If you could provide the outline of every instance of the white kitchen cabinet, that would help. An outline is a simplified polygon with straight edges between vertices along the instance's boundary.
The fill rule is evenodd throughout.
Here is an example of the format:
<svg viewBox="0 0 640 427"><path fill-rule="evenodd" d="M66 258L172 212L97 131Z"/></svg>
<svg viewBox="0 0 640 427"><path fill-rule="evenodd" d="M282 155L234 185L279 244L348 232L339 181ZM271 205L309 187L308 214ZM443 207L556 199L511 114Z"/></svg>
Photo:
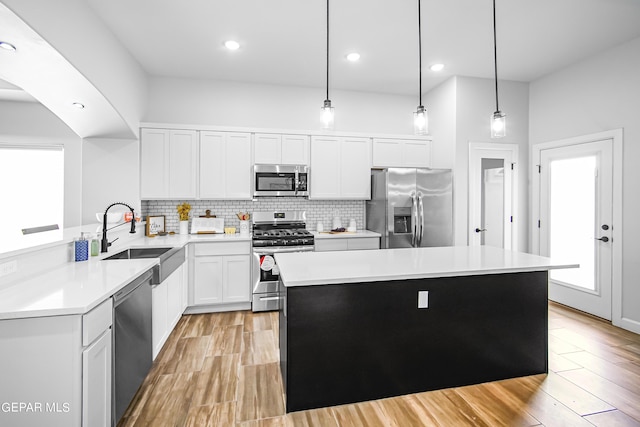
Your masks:
<svg viewBox="0 0 640 427"><path fill-rule="evenodd" d="M167 198L194 199L197 194L197 173L198 131L184 130L150 129L146 128L141 130L140 173L140 190L142 199L160 199Z"/></svg>
<svg viewBox="0 0 640 427"><path fill-rule="evenodd" d="M346 237L344 238L315 239L314 248L315 252L332 251L338 251L374 249L379 249L380 245L380 237L368 237L352 238Z"/></svg>
<svg viewBox="0 0 640 427"><path fill-rule="evenodd" d="M168 323L168 288L166 281L152 287L152 357L155 360L165 342L168 337L167 327Z"/></svg>
<svg viewBox="0 0 640 427"><path fill-rule="evenodd" d="M200 132L199 178L199 199L227 199L248 200L252 198L251 191L252 162L251 153L251 134L234 132Z"/></svg>
<svg viewBox="0 0 640 427"><path fill-rule="evenodd" d="M309 137L305 135L294 135L268 134L256 133L254 136L254 163L261 164L309 165Z"/></svg>
<svg viewBox="0 0 640 427"><path fill-rule="evenodd" d="M424 168L431 167L431 141L429 140L374 138L372 145L373 154L372 159L372 165L374 168L397 167L417 167Z"/></svg>
<svg viewBox="0 0 640 427"><path fill-rule="evenodd" d="M192 270L190 277L190 310L195 306L207 306L212 309L204 311L218 311L228 309L245 309L250 308L251 296L250 249L250 241L240 242L193 243L190 257L190 263Z"/></svg>
<svg viewBox="0 0 640 427"><path fill-rule="evenodd" d="M83 403L82 424L84 426L111 427L111 414L112 358L112 333L110 327L94 342L87 348L83 351L82 396Z"/></svg>
<svg viewBox="0 0 640 427"><path fill-rule="evenodd" d="M245 255L231 255L223 257L223 287L222 298L223 302L246 302L251 300L250 289L250 257Z"/></svg>
<svg viewBox="0 0 640 427"><path fill-rule="evenodd" d="M88 426L111 427L112 377L112 332L113 306L112 299L109 299L82 317L82 341L84 348L82 354L82 426Z"/></svg>
<svg viewBox="0 0 640 427"><path fill-rule="evenodd" d="M371 140L367 138L343 138L341 142L341 153L340 196L344 199L370 199L371 195L370 191L371 179Z"/></svg>
<svg viewBox="0 0 640 427"><path fill-rule="evenodd" d="M310 146L309 137L305 135L282 135L281 150L281 160L282 164L299 165L309 165L309 152Z"/></svg>
<svg viewBox="0 0 640 427"><path fill-rule="evenodd" d="M370 199L371 147L371 140L367 138L314 136L311 143L310 194L310 199L327 199L331 200L340 199Z"/></svg>
<svg viewBox="0 0 640 427"><path fill-rule="evenodd" d="M183 264L161 283L152 287L152 335L153 359L155 359L184 312L183 303L183 293L187 283L183 281L184 275L185 265Z"/></svg>
<svg viewBox="0 0 640 427"><path fill-rule="evenodd" d="M85 315L72 315L0 320L0 377L3 383L12 387L0 387L0 402L23 402L32 404L32 412L2 412L0 424L9 426L34 427L46 426L57 427L111 426L111 380L112 354L111 350L112 299L110 298Z"/></svg>

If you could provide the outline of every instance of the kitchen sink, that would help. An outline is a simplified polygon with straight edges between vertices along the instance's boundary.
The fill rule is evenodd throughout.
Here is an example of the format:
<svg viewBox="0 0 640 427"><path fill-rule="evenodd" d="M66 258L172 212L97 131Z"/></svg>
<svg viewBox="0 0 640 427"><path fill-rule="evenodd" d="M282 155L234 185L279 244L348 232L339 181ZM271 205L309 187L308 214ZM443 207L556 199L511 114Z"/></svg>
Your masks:
<svg viewBox="0 0 640 427"><path fill-rule="evenodd" d="M152 284L159 284L184 263L186 253L184 247L180 248L164 247L146 247L142 248L130 248L114 254L102 260L110 260L148 259L155 258L159 259L159 264L153 267L153 273Z"/></svg>
<svg viewBox="0 0 640 427"><path fill-rule="evenodd" d="M159 258L164 254L170 251L175 248L151 247L146 247L144 248L131 248L120 252L105 258L106 260L119 259L132 259L155 258Z"/></svg>

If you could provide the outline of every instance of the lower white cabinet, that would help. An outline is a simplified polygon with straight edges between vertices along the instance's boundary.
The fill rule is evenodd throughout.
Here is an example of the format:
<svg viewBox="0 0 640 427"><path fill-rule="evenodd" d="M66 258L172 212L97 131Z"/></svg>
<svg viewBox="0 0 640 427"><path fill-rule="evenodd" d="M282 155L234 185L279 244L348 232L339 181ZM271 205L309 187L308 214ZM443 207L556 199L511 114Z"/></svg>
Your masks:
<svg viewBox="0 0 640 427"><path fill-rule="evenodd" d="M232 310L250 308L251 299L250 242L246 241L239 242L216 242L196 243L192 244L189 259L192 272L189 276L190 280L190 307L197 307L208 306L213 310L194 310L197 311L218 311L226 309Z"/></svg>
<svg viewBox="0 0 640 427"><path fill-rule="evenodd" d="M82 389L83 401L82 426L111 427L111 410L112 368L112 333L110 328L103 335L94 342L87 348L83 352Z"/></svg>
<svg viewBox="0 0 640 427"><path fill-rule="evenodd" d="M186 283L184 280L184 274L185 266L183 264L161 283L152 287L152 332L153 360L156 358L173 329L180 319L186 307L186 301L184 298Z"/></svg>
<svg viewBox="0 0 640 427"><path fill-rule="evenodd" d="M315 239L314 243L316 252L329 251L363 250L366 249L379 249L380 245L380 237L362 237L360 238L339 238Z"/></svg>
<svg viewBox="0 0 640 427"><path fill-rule="evenodd" d="M0 402L9 403L8 411L3 410L0 416L0 424L8 426L35 427L45 426L52 427L111 426L112 302L111 298L84 315L67 315L33 318L0 320L0 377L4 386L0 386ZM26 405L21 409L17 406L11 406L13 402Z"/></svg>

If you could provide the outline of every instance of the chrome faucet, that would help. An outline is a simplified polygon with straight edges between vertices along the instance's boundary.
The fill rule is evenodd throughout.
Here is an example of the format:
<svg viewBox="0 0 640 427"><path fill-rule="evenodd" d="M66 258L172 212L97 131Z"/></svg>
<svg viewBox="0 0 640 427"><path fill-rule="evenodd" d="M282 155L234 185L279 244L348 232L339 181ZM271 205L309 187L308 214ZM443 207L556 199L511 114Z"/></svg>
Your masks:
<svg viewBox="0 0 640 427"><path fill-rule="evenodd" d="M104 213L103 220L103 224L101 246L101 252L105 254L108 250L108 248L117 238L110 242L108 241L107 236L107 214L110 208L116 205L121 205L125 206L130 209L132 215L131 224L131 228L130 233L133 234L135 233L135 216L134 209L126 203L117 202L112 204L107 207Z"/></svg>

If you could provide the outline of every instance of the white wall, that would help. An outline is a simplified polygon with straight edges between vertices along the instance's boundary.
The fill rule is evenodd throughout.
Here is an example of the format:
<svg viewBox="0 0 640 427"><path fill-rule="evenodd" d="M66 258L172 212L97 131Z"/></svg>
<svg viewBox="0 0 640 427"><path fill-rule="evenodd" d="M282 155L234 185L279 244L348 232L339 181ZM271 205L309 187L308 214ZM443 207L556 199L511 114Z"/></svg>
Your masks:
<svg viewBox="0 0 640 427"><path fill-rule="evenodd" d="M17 144L56 145L64 145L65 178L64 227L71 227L80 225L81 221L82 161L82 140L66 126L60 119L39 103L27 102L0 102L0 143ZM32 172L38 175L38 170ZM9 183L1 183L6 186Z"/></svg>
<svg viewBox="0 0 640 427"><path fill-rule="evenodd" d="M267 128L305 130L320 130L320 109L325 98L325 89L282 86L247 84L209 80L192 80L154 77L149 80L149 106L143 121L151 122ZM330 91L330 97L336 112L335 131L413 134L413 113L418 101L412 97L358 92Z"/></svg>
<svg viewBox="0 0 640 427"><path fill-rule="evenodd" d="M495 110L495 80L465 77L458 77L456 94L457 100L455 179L455 219L456 229L468 230L468 182L469 142L511 143L519 145L519 166L518 205L515 211L514 219L518 236L517 250L527 251L528 245L528 134L529 108L529 84L510 81L499 81L500 108L507 116L507 135L502 139L490 139L490 117ZM456 235L456 244L468 244L468 232Z"/></svg>
<svg viewBox="0 0 640 427"><path fill-rule="evenodd" d="M134 135L138 134L139 123L147 104L147 89L146 74L137 62L106 26L85 0L1 0L8 7L49 43L91 82L104 95L126 122Z"/></svg>
<svg viewBox="0 0 640 427"><path fill-rule="evenodd" d="M139 145L138 140L127 140L95 138L83 139L82 162L82 224L98 223L94 214L104 211L111 203L122 202L134 208L137 214L141 212L139 184ZM124 211L127 209L119 206L111 209Z"/></svg>
<svg viewBox="0 0 640 427"><path fill-rule="evenodd" d="M454 167L456 131L456 77L452 77L433 89L423 96L423 101L429 117L429 133L433 136L432 151L432 166L435 168L444 168L451 169Z"/></svg>
<svg viewBox="0 0 640 427"><path fill-rule="evenodd" d="M454 244L459 245L468 245L468 184L469 142L515 143L519 145L519 167L518 204L514 218L517 225L518 241L518 250L526 252L528 245L527 221L528 212L528 84L508 81L500 81L500 109L507 114L507 136L498 140L490 139L489 118L495 110L495 88L493 80L457 76L450 79L426 94L425 107L429 110L430 120L430 131L433 136L433 167L454 168Z"/></svg>
<svg viewBox="0 0 640 427"><path fill-rule="evenodd" d="M637 219L640 211L640 193L637 188L640 181L640 169L637 164L640 156L640 37L538 80L532 83L530 89L530 143L534 144L615 129L623 127L623 222L624 238L623 242L622 303L622 326L640 331L640 287L637 282L640 275L640 264L637 257L640 252L640 223Z"/></svg>

